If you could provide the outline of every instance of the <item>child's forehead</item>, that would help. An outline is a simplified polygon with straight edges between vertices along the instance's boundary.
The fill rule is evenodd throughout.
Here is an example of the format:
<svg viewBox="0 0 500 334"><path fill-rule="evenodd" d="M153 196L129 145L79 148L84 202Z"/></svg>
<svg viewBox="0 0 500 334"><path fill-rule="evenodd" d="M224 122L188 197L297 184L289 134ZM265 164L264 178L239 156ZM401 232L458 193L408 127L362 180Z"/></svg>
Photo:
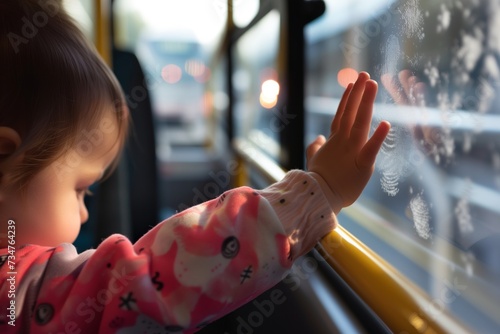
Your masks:
<svg viewBox="0 0 500 334"><path fill-rule="evenodd" d="M118 137L118 133L117 126L110 123L104 122L98 127L83 130L73 146L68 148L61 156L48 167L49 172L55 172L59 181L70 180L74 178L82 179L89 183L93 183L101 179L112 164L116 161L122 146Z"/></svg>
<svg viewBox="0 0 500 334"><path fill-rule="evenodd" d="M107 135L111 135L117 131L118 127L118 122L116 118L111 115L111 112L107 112L106 114L97 121L83 128L80 132L80 136L81 140L87 140L90 138L103 138Z"/></svg>
<svg viewBox="0 0 500 334"><path fill-rule="evenodd" d="M71 150L82 158L93 159L108 159L111 163L118 154L121 146L121 141L118 120L111 115L107 115L94 124L85 128L81 129Z"/></svg>

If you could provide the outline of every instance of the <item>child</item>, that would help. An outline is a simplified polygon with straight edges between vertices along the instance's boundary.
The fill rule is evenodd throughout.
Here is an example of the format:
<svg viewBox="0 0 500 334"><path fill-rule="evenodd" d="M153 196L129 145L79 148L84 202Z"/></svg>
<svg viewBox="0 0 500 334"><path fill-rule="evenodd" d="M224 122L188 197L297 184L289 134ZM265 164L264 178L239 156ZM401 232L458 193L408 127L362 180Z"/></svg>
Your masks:
<svg viewBox="0 0 500 334"><path fill-rule="evenodd" d="M376 155L390 127L383 121L368 140L373 104L378 86L365 72L345 91L333 122L329 139L320 136L307 148L308 172L291 170L283 180L263 190L242 187L227 192L215 199L186 210L160 223L133 245L122 235L113 235L103 241L97 249L77 254L72 244L88 215L83 200L87 189L113 167L125 142L128 119L123 96L114 77L84 38L56 0L1 0L0 5L0 278L0 333L84 333L193 332L254 298L280 281L296 259L311 249L318 240L337 225L336 215L342 208L355 202L371 175Z"/></svg>

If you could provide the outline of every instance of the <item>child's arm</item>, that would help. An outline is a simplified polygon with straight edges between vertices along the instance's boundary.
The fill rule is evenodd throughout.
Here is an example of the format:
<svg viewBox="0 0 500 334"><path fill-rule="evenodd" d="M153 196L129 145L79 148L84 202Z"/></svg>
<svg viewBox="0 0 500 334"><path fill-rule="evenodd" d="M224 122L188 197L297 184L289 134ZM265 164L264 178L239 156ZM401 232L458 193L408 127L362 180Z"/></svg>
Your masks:
<svg viewBox="0 0 500 334"><path fill-rule="evenodd" d="M8 327L6 318L1 319L5 312L0 312L0 331L6 329L37 333L60 333L69 328L71 333L137 333L165 329L188 333L221 317L254 298L280 281L297 257L311 249L318 239L335 227L336 218L315 179L305 172L296 170L288 173L282 181L260 191L245 187L230 190L217 198L186 210L157 225L134 245L122 235L113 235L102 242L97 249L78 254L72 245L65 244L55 248L28 246L17 252L16 302L17 328ZM0 306L5 310L8 305L7 265L0 267Z"/></svg>
<svg viewBox="0 0 500 334"><path fill-rule="evenodd" d="M332 126L333 136L324 144L318 139L308 150L308 166L311 172L290 171L282 181L260 191L244 187L229 191L215 199L187 210L159 224L133 245L123 236L115 235L108 238L96 249L78 255L71 245L62 245L54 249L32 246L25 247L18 255L18 290L17 299L18 325L29 325L32 332L65 332L134 333L142 331L161 330L189 332L228 313L279 282L295 259L312 248L316 241L336 226L335 212L356 199L371 174L376 153L389 126L383 123L367 143L367 139L376 87L363 73L356 84L348 89L342 100ZM0 307L7 306L6 265L0 268L2 279ZM12 329L3 323L0 318L0 328Z"/></svg>

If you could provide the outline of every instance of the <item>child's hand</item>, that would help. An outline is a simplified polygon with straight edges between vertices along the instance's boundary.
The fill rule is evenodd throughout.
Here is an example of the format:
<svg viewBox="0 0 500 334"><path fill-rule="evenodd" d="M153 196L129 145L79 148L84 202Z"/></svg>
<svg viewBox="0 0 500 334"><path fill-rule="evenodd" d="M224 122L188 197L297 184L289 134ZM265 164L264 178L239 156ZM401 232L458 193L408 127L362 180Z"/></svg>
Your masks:
<svg viewBox="0 0 500 334"><path fill-rule="evenodd" d="M341 100L336 114L331 125L331 133L327 141L323 136L319 136L307 149L307 168L318 180L329 200L333 210L337 213L344 207L348 206L354 202L359 196L372 175L376 156L382 144L390 129L390 124L385 121L381 122L369 140L368 138L371 124L373 104L377 93L377 83L371 79L368 73L362 72L355 83L348 86Z"/></svg>

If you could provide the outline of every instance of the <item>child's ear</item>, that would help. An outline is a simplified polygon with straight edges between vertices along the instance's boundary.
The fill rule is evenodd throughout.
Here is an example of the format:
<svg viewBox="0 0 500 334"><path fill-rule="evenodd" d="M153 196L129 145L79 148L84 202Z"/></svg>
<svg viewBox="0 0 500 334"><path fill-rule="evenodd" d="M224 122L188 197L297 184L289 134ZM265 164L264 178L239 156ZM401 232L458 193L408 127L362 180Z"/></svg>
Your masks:
<svg viewBox="0 0 500 334"><path fill-rule="evenodd" d="M6 183L4 179L4 175L8 172L10 163L4 164L4 161L8 159L18 148L21 144L21 139L18 133L13 129L8 127L4 127L0 126L0 204L4 198L4 191L3 187Z"/></svg>
<svg viewBox="0 0 500 334"><path fill-rule="evenodd" d="M21 139L18 133L14 129L7 127L0 127L0 162L5 159L9 157L11 154L15 152L17 148L21 145Z"/></svg>

